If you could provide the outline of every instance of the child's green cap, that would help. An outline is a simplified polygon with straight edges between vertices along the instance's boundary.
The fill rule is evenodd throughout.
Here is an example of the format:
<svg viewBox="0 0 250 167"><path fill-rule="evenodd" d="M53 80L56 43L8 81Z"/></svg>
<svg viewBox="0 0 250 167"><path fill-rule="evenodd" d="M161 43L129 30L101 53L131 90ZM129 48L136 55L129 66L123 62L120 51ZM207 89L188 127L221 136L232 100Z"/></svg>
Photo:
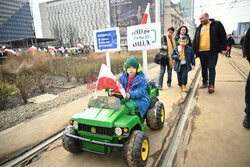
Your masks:
<svg viewBox="0 0 250 167"><path fill-rule="evenodd" d="M137 59L133 57L131 57L127 59L126 62L125 67L128 68L132 66L133 67L137 69L139 67L139 63Z"/></svg>

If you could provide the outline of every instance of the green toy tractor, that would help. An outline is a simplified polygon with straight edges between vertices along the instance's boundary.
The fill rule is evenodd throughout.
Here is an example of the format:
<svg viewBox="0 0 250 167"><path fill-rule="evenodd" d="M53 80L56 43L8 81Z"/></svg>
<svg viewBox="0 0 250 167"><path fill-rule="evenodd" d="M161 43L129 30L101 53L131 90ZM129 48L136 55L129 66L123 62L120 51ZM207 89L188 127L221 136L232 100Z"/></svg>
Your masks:
<svg viewBox="0 0 250 167"><path fill-rule="evenodd" d="M120 102L120 98L109 96L100 96L91 98L86 109L81 111L70 118L70 125L66 128L62 138L63 147L68 151L72 153L78 153L85 151L100 154L106 154L116 150L119 151L123 151L125 162L130 166L145 166L149 155L149 145L150 145L148 136L145 132L146 129L145 120L146 119L147 126L151 129L155 130L163 128L165 117L165 111L163 103L159 102L158 98L159 92L157 87L153 88L148 83L147 91L150 97L150 105L146 114L142 118L137 108L134 116L130 114L128 108Z"/></svg>

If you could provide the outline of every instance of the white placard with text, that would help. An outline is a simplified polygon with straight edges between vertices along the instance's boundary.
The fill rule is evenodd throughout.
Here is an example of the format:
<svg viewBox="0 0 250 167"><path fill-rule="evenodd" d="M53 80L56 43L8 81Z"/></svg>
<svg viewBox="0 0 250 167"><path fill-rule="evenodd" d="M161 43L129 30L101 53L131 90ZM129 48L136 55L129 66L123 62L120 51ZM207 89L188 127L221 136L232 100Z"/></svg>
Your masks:
<svg viewBox="0 0 250 167"><path fill-rule="evenodd" d="M127 37L128 49L129 51L142 50L157 49L161 48L161 23L152 23L150 24L142 24L140 25L127 27Z"/></svg>

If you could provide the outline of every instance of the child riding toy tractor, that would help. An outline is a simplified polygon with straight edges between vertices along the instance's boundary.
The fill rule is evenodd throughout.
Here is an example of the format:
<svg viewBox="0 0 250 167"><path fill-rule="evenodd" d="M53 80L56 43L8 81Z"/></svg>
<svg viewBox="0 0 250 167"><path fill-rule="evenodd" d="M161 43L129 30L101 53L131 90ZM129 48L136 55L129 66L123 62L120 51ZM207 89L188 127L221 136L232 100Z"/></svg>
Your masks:
<svg viewBox="0 0 250 167"><path fill-rule="evenodd" d="M122 83L122 86L115 83L115 78L110 70L104 65L102 65L97 84L97 90L108 89L113 89L114 91L108 91L109 96L95 96L91 98L86 109L72 116L70 120L70 124L66 129L62 138L63 146L66 150L72 153L79 153L83 151L86 151L98 154L106 154L116 150L123 150L123 153L125 161L129 166L145 166L149 155L149 139L145 131L146 131L145 118L148 127L155 130L163 128L165 117L165 112L163 103L159 102L157 96L159 96L159 91L153 82L146 82L143 72L140 70L140 66L137 59L132 57L128 58L124 67L124 73L119 79L119 83ZM109 79L106 77L108 72ZM102 71L106 71L103 74Z"/></svg>

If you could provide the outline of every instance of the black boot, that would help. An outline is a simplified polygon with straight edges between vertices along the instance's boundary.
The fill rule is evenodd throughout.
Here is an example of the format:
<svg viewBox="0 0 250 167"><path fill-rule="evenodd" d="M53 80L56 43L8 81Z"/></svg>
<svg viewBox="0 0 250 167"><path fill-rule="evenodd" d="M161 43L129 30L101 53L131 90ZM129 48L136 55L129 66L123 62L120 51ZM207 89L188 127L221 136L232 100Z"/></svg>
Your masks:
<svg viewBox="0 0 250 167"><path fill-rule="evenodd" d="M245 116L243 122L243 126L248 129L250 129L250 116Z"/></svg>

